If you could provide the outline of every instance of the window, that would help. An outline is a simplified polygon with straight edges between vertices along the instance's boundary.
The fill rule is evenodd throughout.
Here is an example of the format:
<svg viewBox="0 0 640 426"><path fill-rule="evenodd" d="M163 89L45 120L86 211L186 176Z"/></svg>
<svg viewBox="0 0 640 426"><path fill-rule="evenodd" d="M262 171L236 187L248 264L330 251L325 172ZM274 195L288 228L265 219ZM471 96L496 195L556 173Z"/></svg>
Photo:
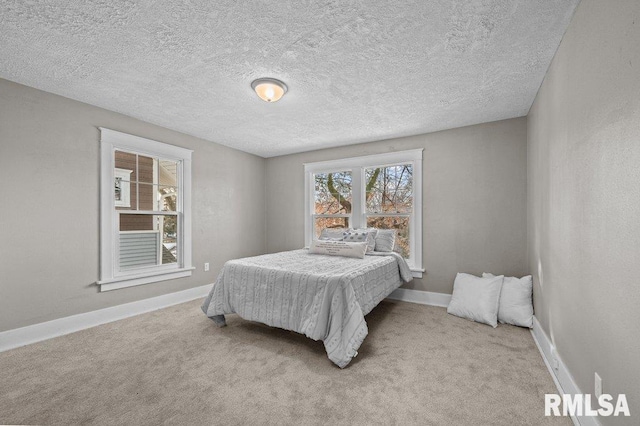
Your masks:
<svg viewBox="0 0 640 426"><path fill-rule="evenodd" d="M312 240L318 237L322 229L350 227L356 228L371 227L397 230L396 251L406 259L416 277L422 277L422 263L422 149L392 153L305 164L305 192L306 202L305 225L305 243L308 247Z"/></svg>
<svg viewBox="0 0 640 426"><path fill-rule="evenodd" d="M191 265L191 220L190 216L191 162L192 151L163 143L101 128L101 271L98 283L103 291L177 278L190 276L193 269Z"/></svg>

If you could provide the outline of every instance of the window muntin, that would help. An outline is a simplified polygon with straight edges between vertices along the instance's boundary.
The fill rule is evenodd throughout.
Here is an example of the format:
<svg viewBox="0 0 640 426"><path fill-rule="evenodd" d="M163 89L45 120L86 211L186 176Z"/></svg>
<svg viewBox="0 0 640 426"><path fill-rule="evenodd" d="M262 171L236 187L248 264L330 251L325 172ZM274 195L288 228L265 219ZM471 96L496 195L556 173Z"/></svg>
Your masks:
<svg viewBox="0 0 640 426"><path fill-rule="evenodd" d="M102 291L191 275L191 229L190 206L191 170L191 151L186 149L106 129L101 129L102 159L101 198L101 274L99 282Z"/></svg>

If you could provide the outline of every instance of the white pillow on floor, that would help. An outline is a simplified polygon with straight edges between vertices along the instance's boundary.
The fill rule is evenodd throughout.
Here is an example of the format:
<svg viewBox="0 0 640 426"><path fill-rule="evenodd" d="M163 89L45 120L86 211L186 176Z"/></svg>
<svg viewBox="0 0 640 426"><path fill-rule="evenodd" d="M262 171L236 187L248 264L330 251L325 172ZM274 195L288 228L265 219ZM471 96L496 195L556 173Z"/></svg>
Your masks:
<svg viewBox="0 0 640 426"><path fill-rule="evenodd" d="M505 277L503 283L500 299L498 315L499 322L524 327L533 328L532 283L532 277L529 275L521 278L511 277ZM495 276L488 273L483 273L483 277L489 278Z"/></svg>
<svg viewBox="0 0 640 426"><path fill-rule="evenodd" d="M475 321L497 327L497 320L499 305L500 294L504 276L488 278L483 278L464 273L458 273L455 279L452 297L447 309L447 313L457 316Z"/></svg>

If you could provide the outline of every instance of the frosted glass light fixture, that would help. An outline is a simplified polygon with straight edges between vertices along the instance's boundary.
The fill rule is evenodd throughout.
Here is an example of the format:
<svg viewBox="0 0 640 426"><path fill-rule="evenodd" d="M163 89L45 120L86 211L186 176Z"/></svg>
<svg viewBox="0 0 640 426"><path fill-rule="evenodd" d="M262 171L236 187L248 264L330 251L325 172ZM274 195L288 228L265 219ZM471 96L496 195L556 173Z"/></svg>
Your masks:
<svg viewBox="0 0 640 426"><path fill-rule="evenodd" d="M259 97L263 100L267 102L276 102L287 92L287 88L286 84L279 80L271 78L262 78L254 80L251 84L251 86Z"/></svg>

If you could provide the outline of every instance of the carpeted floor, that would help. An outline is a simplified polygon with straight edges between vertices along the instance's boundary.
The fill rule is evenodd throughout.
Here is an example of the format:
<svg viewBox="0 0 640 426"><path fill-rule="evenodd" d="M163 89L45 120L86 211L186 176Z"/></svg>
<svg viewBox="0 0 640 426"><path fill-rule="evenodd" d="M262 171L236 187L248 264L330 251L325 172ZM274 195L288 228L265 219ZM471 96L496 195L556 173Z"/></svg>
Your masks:
<svg viewBox="0 0 640 426"><path fill-rule="evenodd" d="M497 329L447 315L445 309L402 302L384 301L366 317L370 331L357 357L344 371L329 362L322 344L297 334L245 321L234 315L228 317L228 327L218 328L199 310L199 300L46 341L0 354L0 424L190 424L343 424L512 425L572 424L568 418L544 418L544 393L558 393L528 330L501 324Z"/></svg>

